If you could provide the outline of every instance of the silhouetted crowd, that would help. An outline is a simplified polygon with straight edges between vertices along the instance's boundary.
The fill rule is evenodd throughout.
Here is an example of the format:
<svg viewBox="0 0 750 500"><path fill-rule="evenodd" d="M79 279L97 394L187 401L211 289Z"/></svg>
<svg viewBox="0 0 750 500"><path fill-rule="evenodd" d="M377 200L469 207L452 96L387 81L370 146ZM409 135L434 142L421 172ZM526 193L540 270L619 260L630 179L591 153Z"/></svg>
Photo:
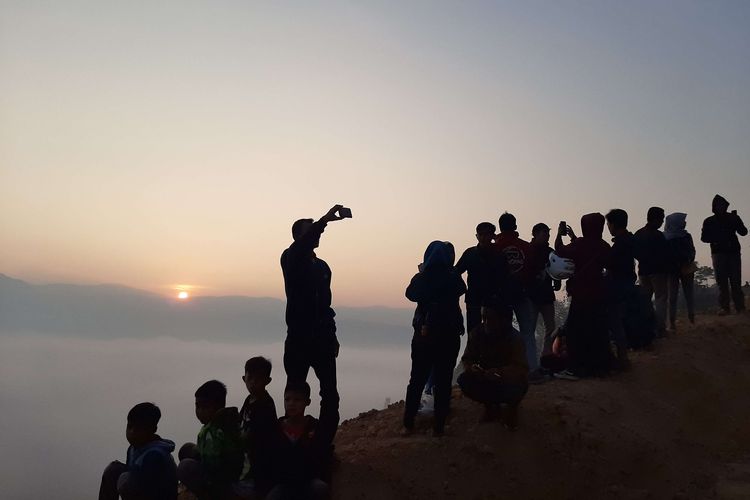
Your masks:
<svg viewBox="0 0 750 500"><path fill-rule="evenodd" d="M556 379L573 381L630 369L629 349L639 349L677 329L677 300L680 289L685 297L688 321L694 322L693 286L696 269L694 240L686 230L686 214L678 212L666 216L662 207L649 208L645 225L633 234L628 229L628 214L621 208L582 216L580 238L564 220L558 224L553 249L550 245L551 228L543 223L534 224L530 243L520 238L514 215L502 213L497 226L485 221L476 226L477 245L465 250L458 260L451 242L431 241L405 293L416 306L412 322L411 371L406 393L403 423L405 436L413 432L425 391L434 399L433 435L440 436L445 432L462 334L469 332L457 384L465 396L485 405L484 420L499 420L511 430L518 426L518 408L530 385ZM271 382L271 362L260 355L246 361L243 378L249 394L240 409L226 406L226 385L214 379L203 384L195 391L195 414L202 426L194 443L187 443L178 450L179 466L171 457L176 445L156 434L161 412L153 403L138 403L127 415L126 437L129 443L126 462L112 462L103 473L99 499L175 499L179 482L199 499L329 499L333 443L340 418L335 364L339 350L334 311L331 306L331 268L314 252L328 223L352 217L350 210L338 204L318 220L300 219L292 225L293 242L281 257L287 300L286 316L284 416L278 418L275 404L265 387ZM741 249L737 235L745 236L748 230L723 197L716 195L712 205L713 215L704 220L700 240L710 244L719 298L720 314L729 314L732 300L737 313L745 310L741 281ZM321 401L319 419L306 414L311 392L306 379L311 367L319 380ZM570 303L564 324L556 325L556 292L561 292L563 280ZM536 329L541 315L544 335L537 342ZM603 239L605 224L612 237L612 245ZM465 296L466 318L459 302Z"/></svg>

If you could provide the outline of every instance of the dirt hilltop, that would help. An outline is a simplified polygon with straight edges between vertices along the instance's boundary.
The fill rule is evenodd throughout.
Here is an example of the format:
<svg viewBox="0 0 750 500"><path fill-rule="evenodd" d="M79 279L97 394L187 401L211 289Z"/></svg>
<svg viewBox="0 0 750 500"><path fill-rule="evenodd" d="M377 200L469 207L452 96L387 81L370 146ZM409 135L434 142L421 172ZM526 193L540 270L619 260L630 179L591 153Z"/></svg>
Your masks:
<svg viewBox="0 0 750 500"><path fill-rule="evenodd" d="M384 410L367 412L342 424L335 443L339 462L333 482L336 500L494 499L499 498L542 499L750 499L750 315L720 317L700 316L695 326L680 324L677 333L657 344L653 351L634 353L632 371L607 378L573 382L557 380L531 388L521 410L520 429L511 433L496 423L479 423L483 408L457 393L445 437L431 438L429 423L424 421L416 434L405 438L399 435L403 401Z"/></svg>

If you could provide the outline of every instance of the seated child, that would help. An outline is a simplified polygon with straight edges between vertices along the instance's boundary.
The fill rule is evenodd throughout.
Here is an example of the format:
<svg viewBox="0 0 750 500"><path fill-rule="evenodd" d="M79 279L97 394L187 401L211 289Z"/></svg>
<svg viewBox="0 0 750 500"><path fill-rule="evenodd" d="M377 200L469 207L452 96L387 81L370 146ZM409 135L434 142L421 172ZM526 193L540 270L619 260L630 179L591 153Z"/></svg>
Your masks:
<svg viewBox="0 0 750 500"><path fill-rule="evenodd" d="M517 426L517 409L528 388L528 367L523 340L513 328L511 311L497 296L485 301L481 311L483 322L470 333L462 360L465 370L458 378L458 383L466 396L485 405L487 419L494 419L498 414L506 427L514 430Z"/></svg>
<svg viewBox="0 0 750 500"><path fill-rule="evenodd" d="M180 482L200 499L209 499L214 500L238 496L234 489L242 471L244 459L240 441L239 422L239 415L236 407L225 407L227 390L224 384L215 379L202 384L195 393L195 412L198 419L203 425L197 437L197 445L188 442L180 448L179 455L180 462L177 471Z"/></svg>
<svg viewBox="0 0 750 500"><path fill-rule="evenodd" d="M131 499L168 500L177 498L177 483L176 466L171 454L175 448L174 442L160 438L156 433L161 414L158 407L152 403L144 402L134 406L127 415L126 438L130 445L127 451L126 464L115 460L104 470L99 493L99 500L117 500L120 496L125 500Z"/></svg>
<svg viewBox="0 0 750 500"><path fill-rule="evenodd" d="M277 423L277 413L273 399L266 390L266 386L271 382L271 374L272 366L270 361L263 357L253 357L246 362L243 379L249 393L240 411L240 429L242 442L249 466L249 470L244 479L248 482L252 482L255 490L260 494L265 493L270 487L270 465L267 454L261 452L267 447L265 443L275 431Z"/></svg>
<svg viewBox="0 0 750 500"><path fill-rule="evenodd" d="M284 394L285 416L279 419L275 434L268 450L272 463L274 486L268 494L265 500L295 500L299 499L322 500L330 498L330 488L323 478L328 477L328 469L330 462L330 444L315 418L304 414L306 407L310 405L310 387L306 382L292 381L287 385Z"/></svg>

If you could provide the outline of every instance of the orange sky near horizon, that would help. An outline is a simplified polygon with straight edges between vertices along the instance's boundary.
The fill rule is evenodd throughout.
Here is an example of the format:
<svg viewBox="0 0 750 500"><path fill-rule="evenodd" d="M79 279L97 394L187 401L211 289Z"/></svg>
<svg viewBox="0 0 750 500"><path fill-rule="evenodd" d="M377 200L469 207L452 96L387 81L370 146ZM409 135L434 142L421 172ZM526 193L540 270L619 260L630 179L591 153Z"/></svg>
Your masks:
<svg viewBox="0 0 750 500"><path fill-rule="evenodd" d="M279 255L291 241L290 226L296 218L321 216L335 202L351 207L355 218L329 225L318 253L332 265L334 305L408 305L402 294L430 240L451 240L459 252L474 243L474 226L481 221L494 222L506 209L517 216L521 235L528 238L533 223L567 221L577 228L581 214L618 207L629 211L631 231L640 228L650 205L686 212L702 266L711 263L707 245L699 242L700 226L716 193L723 194L750 224L750 58L749 7L729 2L718 7L667 1L623 5L535 6L522 1L468 8L449 2L420 6L345 5L184 4L104 6L86 0L74 5L4 5L0 9L0 273L35 282L116 283L175 297L178 285L189 286L191 295L239 295L284 297ZM743 279L750 279L750 260L744 259Z"/></svg>

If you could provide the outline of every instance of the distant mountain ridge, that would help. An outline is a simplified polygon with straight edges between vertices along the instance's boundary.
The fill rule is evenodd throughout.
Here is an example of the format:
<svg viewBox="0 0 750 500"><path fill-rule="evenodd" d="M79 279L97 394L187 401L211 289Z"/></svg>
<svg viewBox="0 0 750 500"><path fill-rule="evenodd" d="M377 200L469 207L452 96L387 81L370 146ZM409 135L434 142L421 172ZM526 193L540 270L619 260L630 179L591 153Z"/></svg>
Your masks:
<svg viewBox="0 0 750 500"><path fill-rule="evenodd" d="M276 298L237 296L214 296L194 297L186 301L178 301L149 292L119 285L31 284L0 273L0 335L30 333L103 339L122 338L149 338L164 336L188 340L275 342L283 341L286 333L284 318L285 302ZM340 340L345 345L368 347L408 346L411 336L411 310L385 307L338 307L334 305Z"/></svg>

